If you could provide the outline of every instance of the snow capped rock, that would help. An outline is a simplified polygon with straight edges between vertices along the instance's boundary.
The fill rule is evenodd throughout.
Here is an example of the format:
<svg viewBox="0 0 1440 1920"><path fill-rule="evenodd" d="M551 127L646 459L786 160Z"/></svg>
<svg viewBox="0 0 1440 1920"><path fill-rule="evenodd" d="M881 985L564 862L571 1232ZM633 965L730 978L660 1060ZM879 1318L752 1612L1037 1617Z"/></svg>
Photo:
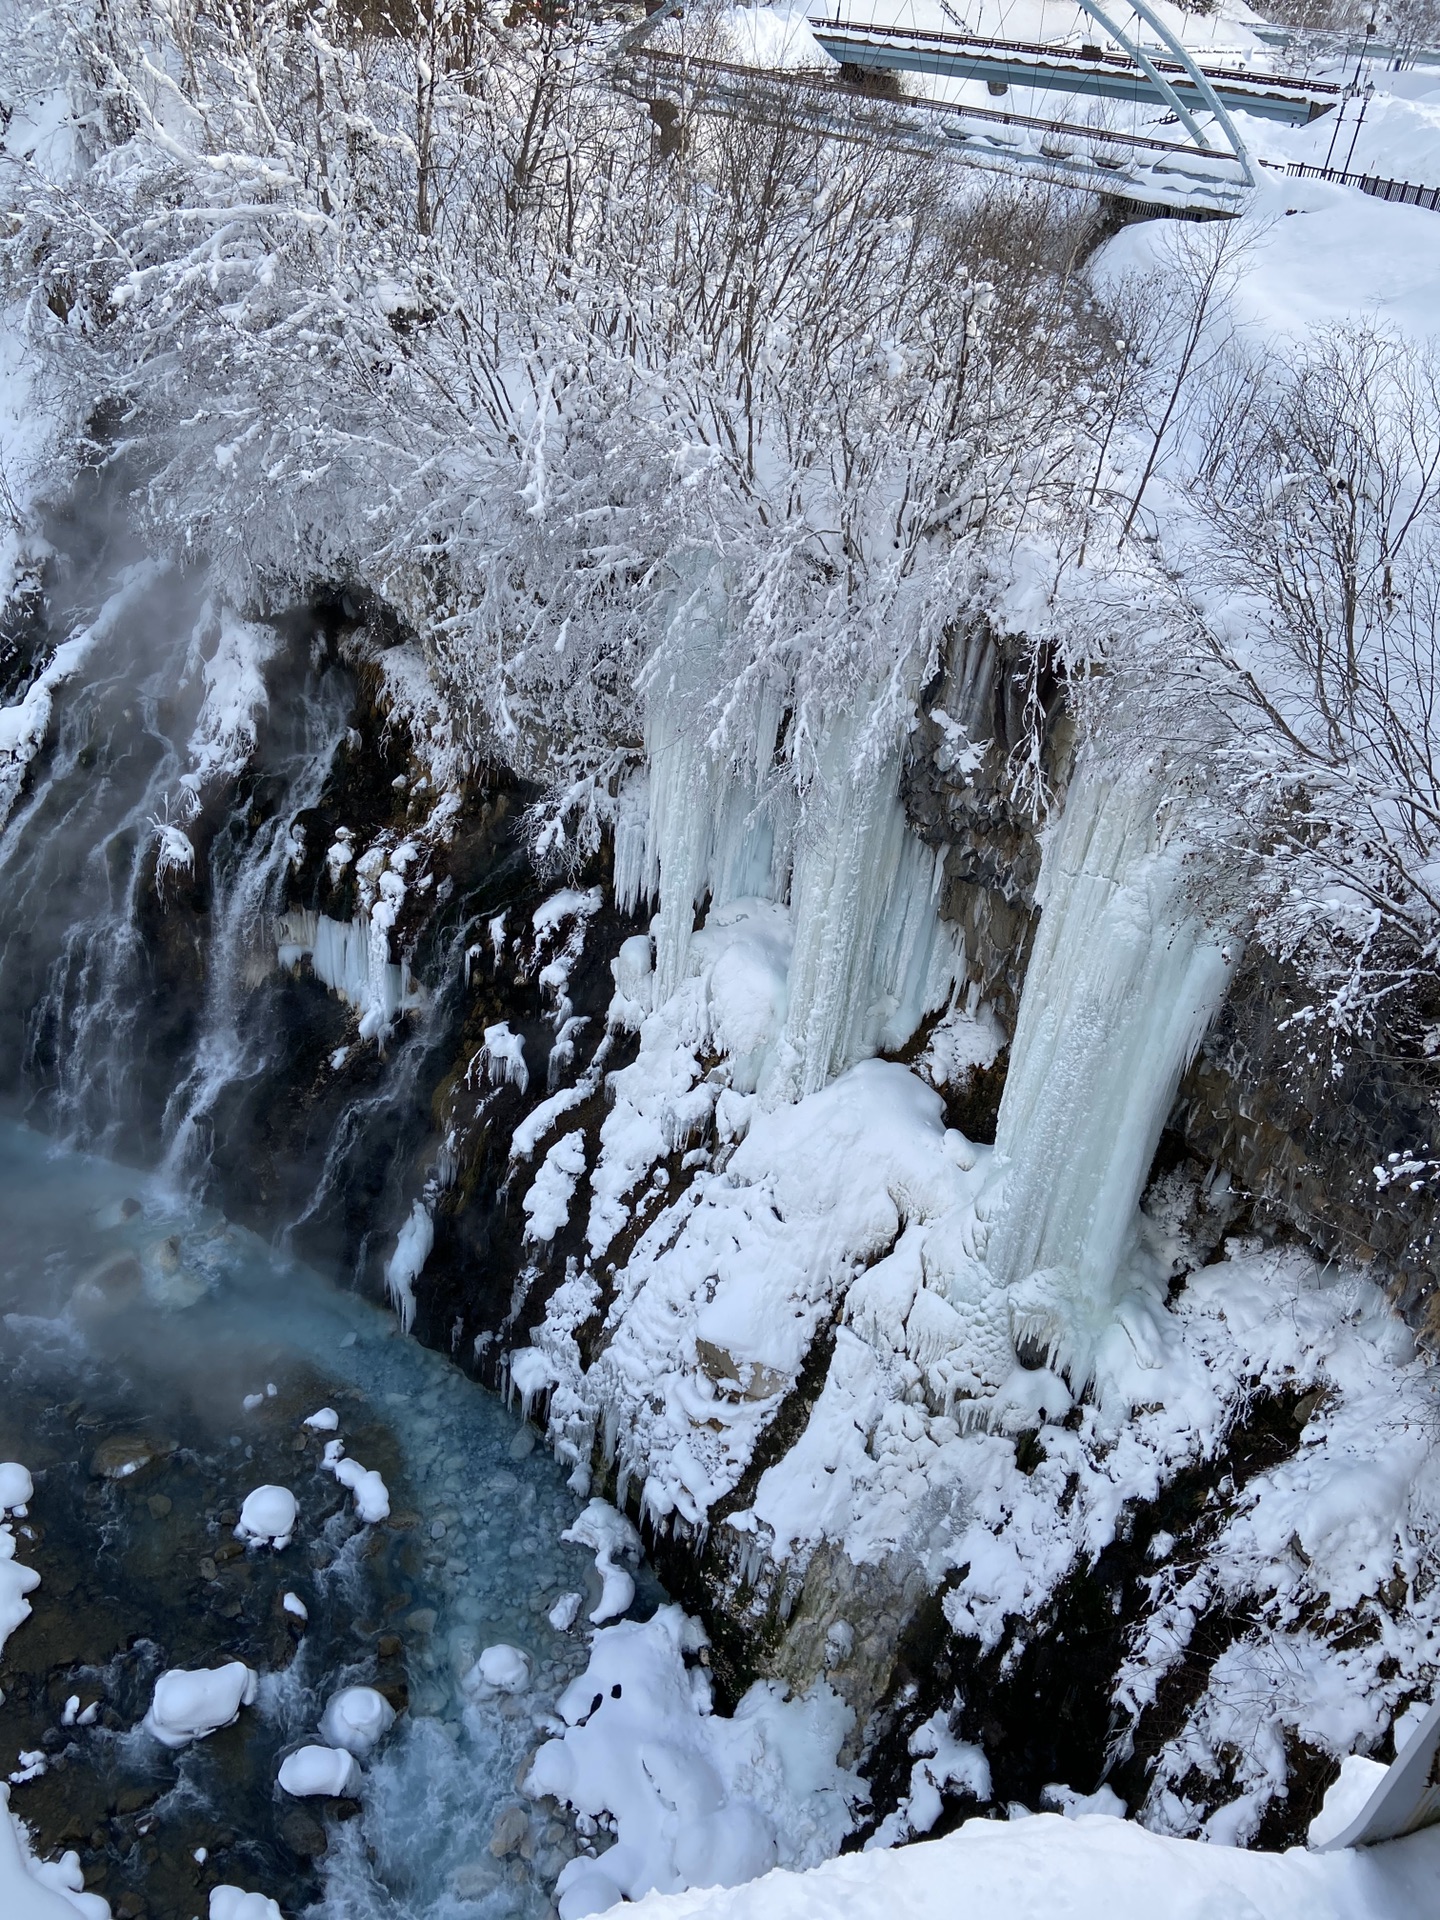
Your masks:
<svg viewBox="0 0 1440 1920"><path fill-rule="evenodd" d="M389 1702L375 1689L365 1685L343 1688L329 1699L320 1722L320 1735L330 1746L362 1759L370 1753L394 1723L396 1715Z"/></svg>
<svg viewBox="0 0 1440 1920"><path fill-rule="evenodd" d="M150 1707L141 1725L166 1747L178 1749L235 1722L242 1707L253 1703L257 1694L257 1676L244 1664L236 1660L213 1670L167 1670L156 1682Z"/></svg>
<svg viewBox="0 0 1440 1920"><path fill-rule="evenodd" d="M334 1433L340 1425L338 1413L333 1408L323 1407L305 1418L302 1424L313 1431Z"/></svg>
<svg viewBox="0 0 1440 1920"><path fill-rule="evenodd" d="M312 1745L294 1751L283 1760L278 1771L278 1782L282 1790L295 1797L321 1796L334 1797L353 1796L358 1790L361 1778L360 1769L353 1753L326 1746Z"/></svg>
<svg viewBox="0 0 1440 1920"><path fill-rule="evenodd" d="M0 1463L0 1511L23 1513L33 1495L33 1480L27 1469L21 1464L14 1462Z"/></svg>
<svg viewBox="0 0 1440 1920"><path fill-rule="evenodd" d="M212 1888L209 1898L208 1920L285 1920L278 1905L273 1899L257 1892L248 1892L230 1884L223 1884Z"/></svg>
<svg viewBox="0 0 1440 1920"><path fill-rule="evenodd" d="M483 1686L497 1693L518 1694L525 1691L530 1684L531 1666L530 1656L520 1649L506 1643L498 1643L484 1649L464 1682L469 1687Z"/></svg>
<svg viewBox="0 0 1440 1920"><path fill-rule="evenodd" d="M278 1550L288 1546L292 1537L298 1512L296 1498L289 1489L273 1485L263 1485L249 1492L242 1504L235 1535L248 1543L268 1545Z"/></svg>

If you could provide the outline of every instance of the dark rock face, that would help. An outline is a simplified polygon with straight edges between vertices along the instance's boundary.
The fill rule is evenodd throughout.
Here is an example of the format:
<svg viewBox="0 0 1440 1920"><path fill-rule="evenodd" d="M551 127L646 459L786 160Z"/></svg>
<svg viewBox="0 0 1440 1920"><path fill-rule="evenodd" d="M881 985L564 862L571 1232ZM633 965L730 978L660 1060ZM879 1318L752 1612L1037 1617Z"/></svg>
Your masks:
<svg viewBox="0 0 1440 1920"><path fill-rule="evenodd" d="M1263 954L1250 955L1181 1086L1171 1125L1196 1159L1222 1167L1247 1201L1254 1227L1293 1234L1325 1256L1386 1264L1397 1306L1425 1345L1440 1344L1440 1180L1433 1152L1440 1139L1440 1061L1425 1056L1411 1038L1385 1026L1363 1041L1337 1048L1328 1034L1311 1035L1303 1014L1308 999L1296 974Z"/></svg>

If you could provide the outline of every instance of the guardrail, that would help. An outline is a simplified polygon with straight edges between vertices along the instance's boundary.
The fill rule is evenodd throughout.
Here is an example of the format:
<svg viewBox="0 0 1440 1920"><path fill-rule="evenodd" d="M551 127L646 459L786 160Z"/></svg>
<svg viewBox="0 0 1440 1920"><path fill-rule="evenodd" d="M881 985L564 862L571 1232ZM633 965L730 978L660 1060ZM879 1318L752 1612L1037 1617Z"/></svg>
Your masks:
<svg viewBox="0 0 1440 1920"><path fill-rule="evenodd" d="M1319 178L1330 182L1356 186L1361 192L1385 201L1413 205L1432 211L1440 211L1440 186L1428 186L1298 162L1284 163L1264 161L1266 168L1294 177Z"/></svg>

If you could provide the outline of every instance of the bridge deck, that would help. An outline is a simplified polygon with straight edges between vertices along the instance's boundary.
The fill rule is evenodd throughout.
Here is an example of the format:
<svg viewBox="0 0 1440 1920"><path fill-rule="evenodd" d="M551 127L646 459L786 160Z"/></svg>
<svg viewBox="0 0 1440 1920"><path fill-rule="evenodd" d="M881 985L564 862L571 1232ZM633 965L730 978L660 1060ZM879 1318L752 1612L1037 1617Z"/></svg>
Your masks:
<svg viewBox="0 0 1440 1920"><path fill-rule="evenodd" d="M1134 102L1163 103L1152 81L1128 55L1093 45L1050 45L811 16L811 29L824 51L843 66L910 71L961 81L974 80ZM1305 122L1335 106L1342 90L1333 84L1253 72L1248 69L1203 66L1201 70L1226 108L1295 124ZM1180 64L1155 54L1152 61L1184 102L1204 112L1205 103Z"/></svg>
<svg viewBox="0 0 1440 1920"><path fill-rule="evenodd" d="M622 65L627 85L644 97L697 98L717 110L755 115L780 114L822 125L834 135L955 151L956 157L987 169L1136 202L1158 211L1195 217L1238 213L1249 195L1232 154L1153 135L1113 132L1010 112L926 99L880 100L857 93L839 77L802 71L776 72L644 46L634 48Z"/></svg>

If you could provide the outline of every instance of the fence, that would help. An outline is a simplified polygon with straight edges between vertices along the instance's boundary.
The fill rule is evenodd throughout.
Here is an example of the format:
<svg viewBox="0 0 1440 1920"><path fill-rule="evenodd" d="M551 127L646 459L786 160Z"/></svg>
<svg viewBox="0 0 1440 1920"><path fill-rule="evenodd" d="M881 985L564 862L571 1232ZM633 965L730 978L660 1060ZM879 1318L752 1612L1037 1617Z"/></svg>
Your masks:
<svg viewBox="0 0 1440 1920"><path fill-rule="evenodd" d="M1332 182L1357 186L1362 193L1387 201L1413 205L1429 210L1440 211L1440 186L1427 186L1353 173L1311 164L1295 162L1287 164L1264 162L1273 170L1295 177L1317 178Z"/></svg>

